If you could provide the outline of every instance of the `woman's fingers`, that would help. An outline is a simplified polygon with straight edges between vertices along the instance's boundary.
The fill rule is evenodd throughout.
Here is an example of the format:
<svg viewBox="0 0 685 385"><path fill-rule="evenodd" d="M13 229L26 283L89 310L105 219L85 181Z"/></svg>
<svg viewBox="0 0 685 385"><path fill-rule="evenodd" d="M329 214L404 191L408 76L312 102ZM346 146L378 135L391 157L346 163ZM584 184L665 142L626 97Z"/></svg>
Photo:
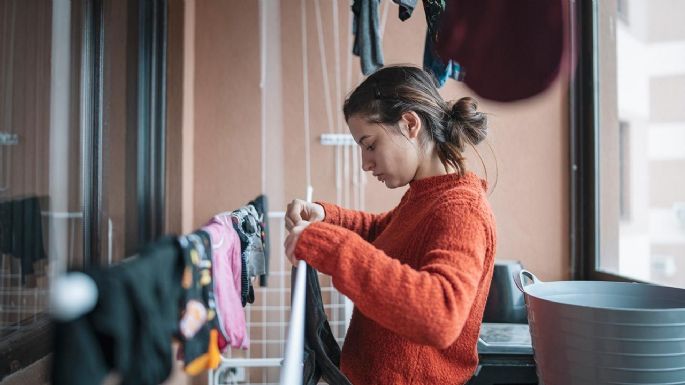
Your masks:
<svg viewBox="0 0 685 385"><path fill-rule="evenodd" d="M289 217L285 217L285 226L287 230L288 231L290 232L294 226L294 222Z"/></svg>
<svg viewBox="0 0 685 385"><path fill-rule="evenodd" d="M306 202L296 199L287 205L287 209L285 217L285 227L289 233L284 242L285 253L290 263L296 266L297 260L294 255L294 250L300 234L310 223L310 222L302 218L303 213L307 218L311 217L311 213L307 211L308 207Z"/></svg>
<svg viewBox="0 0 685 385"><path fill-rule="evenodd" d="M302 200L295 199L289 204L288 204L286 213L285 217L286 221L286 228L290 231L294 225L302 220L301 213L303 210Z"/></svg>
<svg viewBox="0 0 685 385"><path fill-rule="evenodd" d="M296 261L293 254L294 254L294 248L296 243L297 237L297 235L291 234L287 236L287 237L284 244L286 257L287 257L291 264L295 266L297 262Z"/></svg>

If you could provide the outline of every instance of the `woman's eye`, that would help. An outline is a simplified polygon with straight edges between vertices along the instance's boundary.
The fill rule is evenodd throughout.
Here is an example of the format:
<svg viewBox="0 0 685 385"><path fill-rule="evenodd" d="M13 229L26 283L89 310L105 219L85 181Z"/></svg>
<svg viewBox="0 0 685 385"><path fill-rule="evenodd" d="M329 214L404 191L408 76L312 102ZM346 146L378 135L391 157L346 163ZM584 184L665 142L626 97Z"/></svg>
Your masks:
<svg viewBox="0 0 685 385"><path fill-rule="evenodd" d="M367 148L368 151L373 151L375 149L375 145L369 145Z"/></svg>

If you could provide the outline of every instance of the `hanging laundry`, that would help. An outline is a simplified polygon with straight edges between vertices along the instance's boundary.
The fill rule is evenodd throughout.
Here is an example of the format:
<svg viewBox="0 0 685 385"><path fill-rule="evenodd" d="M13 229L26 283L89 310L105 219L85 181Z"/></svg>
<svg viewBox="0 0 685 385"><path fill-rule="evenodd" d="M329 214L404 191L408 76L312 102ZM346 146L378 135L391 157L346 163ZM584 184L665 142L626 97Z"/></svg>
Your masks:
<svg viewBox="0 0 685 385"><path fill-rule="evenodd" d="M241 280L241 265L242 265L240 240L233 226L230 215L221 214L214 217L202 228L210 237L212 248L213 273L214 281L214 295L216 302L217 315L220 332L218 336L218 347L222 352L229 344L234 348L248 349L249 344L244 311L242 307L241 296L242 285Z"/></svg>
<svg viewBox="0 0 685 385"><path fill-rule="evenodd" d="M41 198L34 196L0 202L0 253L11 255L19 260L21 265L21 283L25 285L27 276L34 275L34 263L47 258L43 244L41 208L40 202Z"/></svg>
<svg viewBox="0 0 685 385"><path fill-rule="evenodd" d="M463 79L463 73L459 64L450 60L443 60L438 54L435 48L435 42L437 38L437 31L440 19L445 9L445 0L423 0L427 24L427 30L424 49L423 64L423 69L433 74L437 81L437 87L442 87L446 82L448 78L459 80ZM399 15L400 20L404 21L408 19L412 14L417 2L416 0L392 0L400 6Z"/></svg>
<svg viewBox="0 0 685 385"><path fill-rule="evenodd" d="M261 237L263 245L264 257L264 274L259 275L260 281L260 286L263 287L267 286L268 275L269 271L269 262L270 244L269 237L268 214L268 200L266 195L260 195L254 200L249 202L249 204L254 206L259 216L261 231Z"/></svg>
<svg viewBox="0 0 685 385"><path fill-rule="evenodd" d="M261 236L261 228L259 215L253 205L247 205L231 213L231 217L234 228L238 234L241 244L241 248L243 264L242 275L243 286L242 295L242 302L244 307L248 303L254 303L254 291L250 279L266 273L265 263L264 247Z"/></svg>
<svg viewBox="0 0 685 385"><path fill-rule="evenodd" d="M500 1L494 0L451 0L443 16L436 48L442 58L456 60L468 74L463 81L480 96L497 101L506 102L524 99L546 90L559 74L568 71L568 46L566 36L568 29L568 2L559 0Z"/></svg>
<svg viewBox="0 0 685 385"><path fill-rule="evenodd" d="M200 230L188 235L179 237L179 243L181 247L184 266L182 278L180 282L183 289L181 318L179 324L179 335L182 345L179 351L179 355L184 360L186 373L196 375L208 369L214 369L218 363L218 348L217 336L215 336L212 344L212 332L220 328L217 322L212 271L212 247L210 237L206 232Z"/></svg>
<svg viewBox="0 0 685 385"><path fill-rule="evenodd" d="M430 35L434 42L436 42L438 33L439 25L442 16L445 11L446 5L446 0L423 0L423 5L427 23L428 34Z"/></svg>
<svg viewBox="0 0 685 385"><path fill-rule="evenodd" d="M244 240L244 236L239 236L241 243L241 303L244 308L247 303L254 303L254 293L249 276L248 269L248 254L246 250L248 243ZM233 225L236 232L240 235L239 226L234 220Z"/></svg>
<svg viewBox="0 0 685 385"><path fill-rule="evenodd" d="M170 236L142 247L139 255L107 269L95 269L87 272L97 285L98 291L97 306L90 312L70 322L54 322L54 355L52 369L52 384L87 385L101 382L112 371L116 371L125 385L155 385L161 383L169 377L172 367L172 338L178 331L178 305L182 292L180 284L183 270L178 241Z"/></svg>
<svg viewBox="0 0 685 385"><path fill-rule="evenodd" d="M244 308L249 302L250 304L254 303L255 297L251 279L248 272L248 255L245 253L241 253L241 268L242 266L241 275L241 302Z"/></svg>
<svg viewBox="0 0 685 385"><path fill-rule="evenodd" d="M322 377L329 385L351 385L350 381L340 370L340 348L332 332L324 310L317 270L307 265L306 277L305 306L305 338L304 347L305 351L303 367L303 385L316 385ZM291 287L295 287L296 268L292 268L291 277Z"/></svg>
<svg viewBox="0 0 685 385"><path fill-rule="evenodd" d="M262 240L261 217L253 205L249 204L231 213L233 224L238 226L236 230L241 240L241 245L242 249L248 256L247 262L248 274L250 278L265 274L266 270L264 244Z"/></svg>
<svg viewBox="0 0 685 385"><path fill-rule="evenodd" d="M426 35L423 62L423 69L433 74L436 78L438 87L442 87L446 82L449 77L456 80L462 80L464 75L459 64L450 60L447 60L447 65L438 55L433 45L433 41L428 32Z"/></svg>
<svg viewBox="0 0 685 385"><path fill-rule="evenodd" d="M209 335L207 347L208 349L206 353L196 358L185 367L185 372L191 375L198 375L209 369L217 369L221 361L221 354L218 347L218 335L219 333L217 329L211 329Z"/></svg>
<svg viewBox="0 0 685 385"><path fill-rule="evenodd" d="M353 54L360 57L362 73L368 75L384 65L384 60L382 50L382 41L380 33L379 12L379 6L380 0L354 0L352 5L353 19L352 29L354 36Z"/></svg>
<svg viewBox="0 0 685 385"><path fill-rule="evenodd" d="M446 5L445 0L423 0L427 24L427 30L424 49L423 64L423 69L433 74L436 78L438 87L442 87L446 82L448 78L452 78L456 80L461 80L464 75L459 64L448 59L446 60L440 57L435 47L435 43L437 40L438 29L440 20L445 10Z"/></svg>
<svg viewBox="0 0 685 385"><path fill-rule="evenodd" d="M417 0L393 0L393 2L399 5L399 17L402 22L410 18L417 4Z"/></svg>

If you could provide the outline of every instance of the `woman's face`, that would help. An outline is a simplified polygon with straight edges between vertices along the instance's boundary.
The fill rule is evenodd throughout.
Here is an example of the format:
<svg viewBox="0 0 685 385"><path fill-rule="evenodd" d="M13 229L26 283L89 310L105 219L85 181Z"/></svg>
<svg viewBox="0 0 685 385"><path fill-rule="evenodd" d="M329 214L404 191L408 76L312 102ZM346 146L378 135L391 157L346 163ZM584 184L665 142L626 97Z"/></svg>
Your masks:
<svg viewBox="0 0 685 385"><path fill-rule="evenodd" d="M407 184L415 177L419 164L419 156L417 136L418 131L410 128L413 123L403 118L398 124L404 135L398 133L396 128L378 123L370 123L364 118L358 115L352 115L347 122L352 135L361 148L363 170L371 173L389 188L397 188Z"/></svg>

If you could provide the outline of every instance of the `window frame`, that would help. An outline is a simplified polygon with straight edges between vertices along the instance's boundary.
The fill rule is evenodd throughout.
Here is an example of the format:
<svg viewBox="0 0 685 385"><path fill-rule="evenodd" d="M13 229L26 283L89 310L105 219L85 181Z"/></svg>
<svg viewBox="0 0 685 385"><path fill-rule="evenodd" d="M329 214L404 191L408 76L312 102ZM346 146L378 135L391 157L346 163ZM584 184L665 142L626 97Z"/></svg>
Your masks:
<svg viewBox="0 0 685 385"><path fill-rule="evenodd" d="M135 186L137 204L138 246L153 240L163 234L165 219L165 154L166 144L167 40L168 0L142 0L137 3L137 19L130 22L128 28L137 31L137 51L128 53L134 55L137 64L135 93L127 95L135 99L127 102L134 106L126 121L137 126L137 160ZM103 119L106 102L103 95L104 79L105 11L104 0L84 0L79 9L83 31L80 58L82 66L79 104L82 110L79 119L81 123L81 155L83 160L81 179L83 222L83 267L106 265L106 258L99 253L103 242L101 229L103 200ZM48 355L52 349L52 330L48 315L43 313L37 316L38 321L27 325L20 330L0 339L0 382Z"/></svg>
<svg viewBox="0 0 685 385"><path fill-rule="evenodd" d="M154 240L163 234L165 217L165 198L166 98L167 42L167 29L168 7L167 0L148 0L139 2L138 25L138 101L137 105L138 127L138 149L137 192L139 231L139 245Z"/></svg>
<svg viewBox="0 0 685 385"><path fill-rule="evenodd" d="M571 48L576 58L575 71L570 83L570 153L571 157L570 204L570 236L571 274L573 280L590 280L630 282L641 282L635 279L598 269L599 263L599 192L599 129L598 101L599 91L599 67L597 51L598 41L598 0L576 0L571 7Z"/></svg>

